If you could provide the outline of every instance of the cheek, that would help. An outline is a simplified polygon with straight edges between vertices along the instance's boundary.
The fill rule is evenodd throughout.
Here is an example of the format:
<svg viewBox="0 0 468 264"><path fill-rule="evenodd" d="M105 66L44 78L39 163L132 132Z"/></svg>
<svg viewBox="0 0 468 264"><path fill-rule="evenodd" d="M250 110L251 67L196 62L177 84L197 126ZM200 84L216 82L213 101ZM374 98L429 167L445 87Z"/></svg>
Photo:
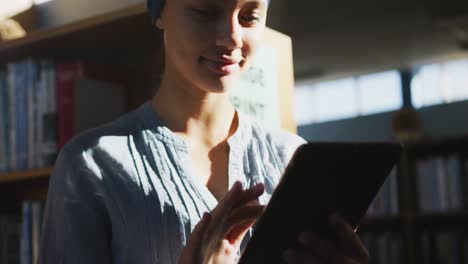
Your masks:
<svg viewBox="0 0 468 264"><path fill-rule="evenodd" d="M179 69L181 67L185 69L188 67L193 67L196 62L197 64L198 57L200 56L201 44L202 39L200 37L196 32L191 26L183 27L178 26L177 28L171 31L171 35L167 36L166 49L171 53L170 55L174 64L178 65Z"/></svg>
<svg viewBox="0 0 468 264"><path fill-rule="evenodd" d="M250 65L250 61L262 44L262 39L263 31L259 32L257 29L256 31L248 32L244 35L243 42L242 52L243 54L246 58Z"/></svg>

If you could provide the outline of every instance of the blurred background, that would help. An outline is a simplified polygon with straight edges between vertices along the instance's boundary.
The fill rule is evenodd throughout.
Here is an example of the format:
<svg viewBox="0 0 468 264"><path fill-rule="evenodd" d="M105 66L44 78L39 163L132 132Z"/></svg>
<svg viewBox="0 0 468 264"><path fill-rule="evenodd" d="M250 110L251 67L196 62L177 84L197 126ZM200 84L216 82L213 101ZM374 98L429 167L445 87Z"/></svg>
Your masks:
<svg viewBox="0 0 468 264"><path fill-rule="evenodd" d="M278 86L279 92L254 105L249 101L241 102L251 94L233 98L237 106L247 105L246 110L259 117L273 109L272 122L297 133L308 141L398 141L404 143L406 151L375 199L358 231L371 253L371 264L388 263L468 264L468 0L396 0L383 2L367 0L342 1L332 0L271 0L267 26L287 36L274 36L272 42L285 43L283 53L291 55L292 61L278 55L278 70L262 69L265 81L251 72L251 85ZM161 36L151 31L143 0L102 0L98 1L48 0L0 0L0 263L35 263L40 235L40 224L49 177L58 150L75 134L91 127L99 125L135 108L151 95L151 89L159 79L162 65L160 41ZM110 102L105 110L100 107L103 100ZM278 84L267 80L273 77L281 79ZM289 83L276 76L291 77Z"/></svg>

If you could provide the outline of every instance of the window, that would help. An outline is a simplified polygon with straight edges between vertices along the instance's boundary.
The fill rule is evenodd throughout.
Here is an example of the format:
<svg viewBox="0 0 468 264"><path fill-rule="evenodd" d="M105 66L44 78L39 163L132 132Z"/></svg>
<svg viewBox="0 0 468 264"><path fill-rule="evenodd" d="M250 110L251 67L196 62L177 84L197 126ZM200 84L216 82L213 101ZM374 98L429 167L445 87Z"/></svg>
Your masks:
<svg viewBox="0 0 468 264"><path fill-rule="evenodd" d="M359 101L359 113L362 115L366 115L388 111L395 110L402 107L402 100L401 77L399 71L391 71L359 77L357 85Z"/></svg>
<svg viewBox="0 0 468 264"><path fill-rule="evenodd" d="M413 78L411 84L411 89L413 104L415 108L459 101L468 99L468 60L457 60L438 64L434 64L422 66L416 73Z"/></svg>
<svg viewBox="0 0 468 264"><path fill-rule="evenodd" d="M357 107L355 95L355 84L354 79L344 79L341 80L326 82L318 84L312 88L313 92L312 102L308 106L314 108L316 116L315 122L320 122L339 119L348 118L356 116L358 110Z"/></svg>
<svg viewBox="0 0 468 264"><path fill-rule="evenodd" d="M366 115L399 109L402 105L401 84L401 78L398 71L389 71L380 73L348 78L344 79L310 84L304 83L296 88L294 109L297 123L301 125L355 117L361 115Z"/></svg>

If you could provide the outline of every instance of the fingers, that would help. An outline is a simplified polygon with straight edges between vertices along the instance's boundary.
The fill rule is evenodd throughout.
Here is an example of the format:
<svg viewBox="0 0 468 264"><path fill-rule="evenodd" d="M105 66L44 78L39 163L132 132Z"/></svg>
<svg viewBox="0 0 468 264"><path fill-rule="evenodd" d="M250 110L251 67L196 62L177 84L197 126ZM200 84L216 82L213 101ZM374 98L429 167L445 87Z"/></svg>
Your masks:
<svg viewBox="0 0 468 264"><path fill-rule="evenodd" d="M255 222L255 220L246 220L246 221L236 224L226 236L226 240L232 245L236 248L239 249L242 241L244 237L249 230L253 225Z"/></svg>
<svg viewBox="0 0 468 264"><path fill-rule="evenodd" d="M283 259L286 263L291 264L307 263L308 264L321 264L321 262L315 257L311 255L304 252L300 252L287 249L283 254Z"/></svg>
<svg viewBox="0 0 468 264"><path fill-rule="evenodd" d="M313 234L309 233L301 233L299 236L299 241L304 247L307 251L325 261L329 262L336 256L339 251L335 244L330 241L321 239L317 236Z"/></svg>
<svg viewBox="0 0 468 264"><path fill-rule="evenodd" d="M226 220L226 224L229 226L236 225L234 224L239 223L248 220L254 220L258 218L263 212L263 211L265 207L266 206L260 205L258 201L252 201L242 206L235 209L231 212L230 213Z"/></svg>
<svg viewBox="0 0 468 264"><path fill-rule="evenodd" d="M192 232L183 251L179 260L179 264L192 263L205 263L214 256L219 259L230 258L233 252L237 252L243 237L263 211L264 207L260 205L257 199L264 191L264 185L260 184L246 190L242 190L242 183L236 182L229 191L218 204L211 214L205 214Z"/></svg>
<svg viewBox="0 0 468 264"><path fill-rule="evenodd" d="M335 231L345 251L346 252L366 262L369 258L369 254L359 237L354 231L352 227L341 217L337 213L330 215L330 222L332 227Z"/></svg>
<svg viewBox="0 0 468 264"><path fill-rule="evenodd" d="M304 252L317 258L325 263L368 263L369 257L369 253L358 236L353 229L342 217L337 214L333 214L330 218L330 225L337 235L338 239L335 244L333 241L320 239L318 236L310 233L301 233L299 237L300 243L304 246L305 250ZM296 258L303 259L306 258L300 254Z"/></svg>
<svg viewBox="0 0 468 264"><path fill-rule="evenodd" d="M230 190L220 201L216 207L213 211L213 215L216 219L216 215L223 215L225 211L226 212L230 211L234 206L238 204L239 200L241 199L242 189L242 184L239 182L235 182Z"/></svg>
<svg viewBox="0 0 468 264"><path fill-rule="evenodd" d="M230 233L230 242L237 241L253 223L263 210L263 207L259 205L256 199L263 193L264 189L263 184L259 184L247 190L242 190L242 186L240 182L236 182L231 189L219 203L212 213L211 222L206 231L205 236L211 237L214 240L219 241L224 238Z"/></svg>
<svg viewBox="0 0 468 264"><path fill-rule="evenodd" d="M241 194L241 198L238 205L241 205L257 199L263 194L264 190L264 185L263 183L259 183L254 186L253 187L246 190Z"/></svg>
<svg viewBox="0 0 468 264"><path fill-rule="evenodd" d="M219 227L224 227L224 229L220 230L224 236L230 228L235 222L227 222L227 218L232 215L232 211L237 208L241 207L250 202L255 200L264 192L264 188L263 184L258 184L251 188L246 190L242 190L242 186L240 182L236 182L231 189L219 203L212 213L213 223L218 224ZM242 217L239 221L245 220L245 215L240 214L236 216Z"/></svg>
<svg viewBox="0 0 468 264"><path fill-rule="evenodd" d="M258 184L251 188L241 192L240 197L238 204L233 207L232 211L224 213L225 217L223 226L222 235L234 244L236 241L241 240L245 233L253 224L256 220L262 213L264 209L264 206L260 205L257 199L264 191L264 184Z"/></svg>
<svg viewBox="0 0 468 264"><path fill-rule="evenodd" d="M226 222L226 232L225 236L233 245L241 241L245 234L249 229L256 221L259 216L263 213L264 206L260 205L257 201L252 201L252 202L244 206L235 209L228 218Z"/></svg>
<svg viewBox="0 0 468 264"><path fill-rule="evenodd" d="M210 213L205 213L202 218L199 222L195 227L188 239L186 246L187 250L184 251L179 260L179 264L187 263L191 263L191 260L200 260L200 264L203 257L199 253L203 251L199 249L203 245L204 237L204 233L210 221Z"/></svg>

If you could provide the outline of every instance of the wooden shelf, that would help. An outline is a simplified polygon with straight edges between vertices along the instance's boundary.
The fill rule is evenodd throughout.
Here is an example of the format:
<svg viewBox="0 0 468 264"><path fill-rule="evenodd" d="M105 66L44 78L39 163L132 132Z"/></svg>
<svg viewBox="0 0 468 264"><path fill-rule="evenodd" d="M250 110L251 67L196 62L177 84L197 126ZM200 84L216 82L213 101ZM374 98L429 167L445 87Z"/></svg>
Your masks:
<svg viewBox="0 0 468 264"><path fill-rule="evenodd" d="M394 231L398 230L402 230L404 225L407 221L405 217L401 216L385 216L377 217L371 216L373 217L366 217L360 222L359 230L365 232L383 231L387 231L391 230Z"/></svg>
<svg viewBox="0 0 468 264"><path fill-rule="evenodd" d="M0 184L13 183L23 181L45 178L49 177L52 172L53 168L51 167L48 167L44 168L31 170L14 172L10 173L4 173L0 174Z"/></svg>
<svg viewBox="0 0 468 264"><path fill-rule="evenodd" d="M417 215L414 219L414 221L418 229L431 229L435 228L437 229L441 228L444 229L449 228L447 229L454 228L463 228L468 229L468 213L464 212L454 213L448 212L446 213L430 213Z"/></svg>
<svg viewBox="0 0 468 264"><path fill-rule="evenodd" d="M127 8L60 26L55 28L33 32L29 33L26 37L10 41L0 42L0 63L4 63L28 57L45 57L49 58L72 57L96 57L96 55L106 56L107 59L129 56L135 56L135 52L144 52L141 50L150 47L155 50L154 44L159 42L153 42L161 38L161 34L153 32L151 25L151 21L144 4L138 4Z"/></svg>
<svg viewBox="0 0 468 264"><path fill-rule="evenodd" d="M155 31L151 25L151 20L146 10L146 5L142 3L122 9L53 28L32 32L23 38L4 42L0 42L0 66L12 62L27 58L50 59L56 62L75 60L91 61L115 66L126 72L126 78L128 82L125 86L132 89L127 89L127 109L133 109L140 105L152 95L155 86L159 83L163 68L163 62L162 33Z"/></svg>
<svg viewBox="0 0 468 264"><path fill-rule="evenodd" d="M468 153L468 149L466 150L461 150L461 146L468 146L468 137L464 137L450 138L444 139L425 141L420 142L416 143L408 144L405 147L409 153L413 156L439 155L444 155L449 154L454 152L461 153L461 152Z"/></svg>

